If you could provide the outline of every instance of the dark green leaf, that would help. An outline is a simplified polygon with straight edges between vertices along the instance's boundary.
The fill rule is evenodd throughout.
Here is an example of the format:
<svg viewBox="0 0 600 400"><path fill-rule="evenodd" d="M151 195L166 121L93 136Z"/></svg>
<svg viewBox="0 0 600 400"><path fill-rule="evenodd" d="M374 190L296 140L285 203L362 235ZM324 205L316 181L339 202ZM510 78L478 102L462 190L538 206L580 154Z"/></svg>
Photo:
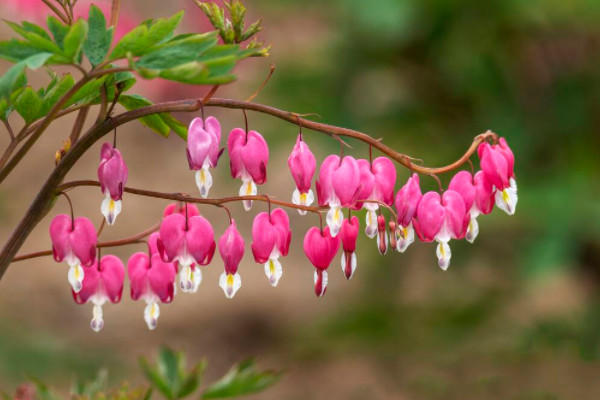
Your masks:
<svg viewBox="0 0 600 400"><path fill-rule="evenodd" d="M177 398L180 399L188 396L192 394L197 390L201 383L205 368L206 368L206 362L204 359L202 362L198 363L195 367L187 376L181 384L179 389L177 393Z"/></svg>
<svg viewBox="0 0 600 400"><path fill-rule="evenodd" d="M163 120L171 129L174 132L183 139L187 141L188 128L178 120L170 114L166 113L159 114Z"/></svg>
<svg viewBox="0 0 600 400"><path fill-rule="evenodd" d="M185 358L183 353L174 351L166 347L161 347L159 351L157 362L158 370L164 377L167 384L175 391L179 387L181 375L184 373L185 363Z"/></svg>
<svg viewBox="0 0 600 400"><path fill-rule="evenodd" d="M67 34L64 38L63 46L66 58L74 62L77 62L85 39L87 34L88 28L87 22L83 19L79 19L69 30Z"/></svg>
<svg viewBox="0 0 600 400"><path fill-rule="evenodd" d="M231 397L245 395L260 392L271 386L281 378L282 373L274 371L258 371L253 359L248 359L231 368L229 372L218 381L207 388L201 397L204 399L210 399Z"/></svg>
<svg viewBox="0 0 600 400"><path fill-rule="evenodd" d="M106 79L106 76L103 76L92 81L87 83L78 90L67 102L63 107L67 107L73 104L78 103L90 103L93 99L97 97L101 87L102 87Z"/></svg>
<svg viewBox="0 0 600 400"><path fill-rule="evenodd" d="M50 36L48 34L45 30L45 29L39 26L27 21L23 21L22 24L23 27L26 31L34 33L40 36L49 40L51 40Z"/></svg>
<svg viewBox="0 0 600 400"><path fill-rule="evenodd" d="M23 118L27 123L29 123L35 120L42 106L42 100L39 96L31 87L27 87L16 100L14 105L15 109Z"/></svg>
<svg viewBox="0 0 600 400"><path fill-rule="evenodd" d="M138 119L142 124L155 131L165 137L168 137L170 132L170 128L159 115L155 114ZM147 99L138 95L121 95L119 98L119 103L125 107L129 111L141 108L153 104Z"/></svg>
<svg viewBox="0 0 600 400"><path fill-rule="evenodd" d="M29 57L13 65L0 79L0 98L4 98L9 99L11 94L22 80L23 72L25 68L36 69L42 66L50 58L52 54L48 53L39 53Z"/></svg>
<svg viewBox="0 0 600 400"><path fill-rule="evenodd" d="M84 44L84 52L93 66L100 64L106 56L112 42L113 28L107 29L105 17L101 10L93 4L90 8L88 23L89 21L89 30L87 38Z"/></svg>
<svg viewBox="0 0 600 400"><path fill-rule="evenodd" d="M143 372L146 377L155 388L168 399L172 399L174 395L171 389L157 369L150 365L148 361L144 358L140 358L140 366Z"/></svg>
<svg viewBox="0 0 600 400"><path fill-rule="evenodd" d="M169 69L195 60L199 58L201 54L217 44L216 32L210 32L208 33L191 36L177 41L170 41L157 47L142 57L136 62L136 66L147 69Z"/></svg>
<svg viewBox="0 0 600 400"><path fill-rule="evenodd" d="M153 21L144 23L135 28L123 37L115 47L110 57L112 59L123 58L128 52L135 56L141 56L151 50L154 46L163 42L169 39L180 22L183 15L183 11L170 18L163 18Z"/></svg>
<svg viewBox="0 0 600 400"><path fill-rule="evenodd" d="M61 50L49 37L47 33L45 35L41 35L33 31L32 31L30 27L24 27L12 22L6 21L6 24L10 27L16 32L22 36L28 41L29 45L42 51L57 54L61 52Z"/></svg>
<svg viewBox="0 0 600 400"><path fill-rule="evenodd" d="M69 31L69 26L66 25L53 16L48 16L47 20L47 24L54 38L54 41L62 50L65 37Z"/></svg>

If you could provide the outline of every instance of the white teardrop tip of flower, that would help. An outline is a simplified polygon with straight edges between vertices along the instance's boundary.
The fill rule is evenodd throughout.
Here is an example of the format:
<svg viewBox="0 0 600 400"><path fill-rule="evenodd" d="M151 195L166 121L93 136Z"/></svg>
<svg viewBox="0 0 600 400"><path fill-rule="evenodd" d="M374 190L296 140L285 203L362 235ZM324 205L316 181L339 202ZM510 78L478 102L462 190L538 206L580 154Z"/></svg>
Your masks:
<svg viewBox="0 0 600 400"><path fill-rule="evenodd" d="M213 181L210 171L208 166L203 166L200 170L196 171L195 180L202 198L206 198L208 196L210 188L212 187Z"/></svg>
<svg viewBox="0 0 600 400"><path fill-rule="evenodd" d="M292 199L292 203L298 205L306 206L310 206L314 201L314 195L311 189L306 193L302 193L296 188L293 192ZM307 211L305 210L298 210L300 215L306 215Z"/></svg>
<svg viewBox="0 0 600 400"><path fill-rule="evenodd" d="M323 270L322 273L322 279L320 291L319 293L316 293L318 297L322 297L325 294L328 282L328 275L327 271ZM315 289L319 278L318 273L316 270L314 273L314 279Z"/></svg>
<svg viewBox="0 0 600 400"><path fill-rule="evenodd" d="M70 265L68 273L68 280L72 288L73 292L78 293L82 288L82 282L84 277L84 273L83 269L80 264L76 264Z"/></svg>
<svg viewBox="0 0 600 400"><path fill-rule="evenodd" d="M149 330L154 330L157 326L157 324L160 313L159 305L155 301L146 305L144 312L144 318Z"/></svg>
<svg viewBox="0 0 600 400"><path fill-rule="evenodd" d="M350 262L349 269L346 259L347 255L344 251L341 256L341 267L344 274L349 281L353 276L357 266L357 260L355 252L352 252L350 256Z"/></svg>
<svg viewBox="0 0 600 400"><path fill-rule="evenodd" d="M108 225L112 226L116 220L117 216L121 213L122 207L121 200L116 201L111 198L108 194L102 202L101 207L101 212L105 218Z"/></svg>
<svg viewBox="0 0 600 400"><path fill-rule="evenodd" d="M196 293L202 280L202 273L200 267L196 265L193 269L190 265L183 265L180 274L180 287L184 293Z"/></svg>
<svg viewBox="0 0 600 400"><path fill-rule="evenodd" d="M344 219L343 212L340 206L332 206L327 213L326 218L326 222L330 230L331 237L336 237L341 227L342 223Z"/></svg>
<svg viewBox="0 0 600 400"><path fill-rule="evenodd" d="M367 236L371 239L375 237L377 234L378 230L377 221L377 216L374 210L368 210L365 217L366 219L366 225L365 232Z"/></svg>
<svg viewBox="0 0 600 400"><path fill-rule="evenodd" d="M401 235L397 235L397 245L396 250L401 253L405 252L409 245L413 243L415 235L414 234L414 229L411 222L407 227L400 226L399 228L404 236L402 239Z"/></svg>
<svg viewBox="0 0 600 400"><path fill-rule="evenodd" d="M239 193L240 196L255 196L257 193L257 187L253 180L248 180L250 181L244 181L240 188ZM244 200L243 203L244 208L246 211L250 211L252 207L253 201L251 200Z"/></svg>
<svg viewBox="0 0 600 400"><path fill-rule="evenodd" d="M272 287L276 287L282 275L282 266L278 259L279 258L270 258L264 265L265 274L269 280L269 282Z"/></svg>
<svg viewBox="0 0 600 400"><path fill-rule="evenodd" d="M495 201L497 206L509 215L513 215L515 213L516 207L518 200L516 179L511 178L509 187L501 191L497 190L495 194Z"/></svg>
<svg viewBox="0 0 600 400"><path fill-rule="evenodd" d="M223 290L227 298L231 299L241 287L241 276L237 273L233 275L223 272L220 277L219 281L219 285Z"/></svg>
<svg viewBox="0 0 600 400"><path fill-rule="evenodd" d="M443 270L447 270L450 264L451 255L451 251L450 247L447 242L440 242L437 246L436 252L438 259L438 263L439 267Z"/></svg>
<svg viewBox="0 0 600 400"><path fill-rule="evenodd" d="M473 243L477 237L479 232L479 228L478 223L476 217L471 216L471 218L468 226L467 231L465 238L469 243Z"/></svg>
<svg viewBox="0 0 600 400"><path fill-rule="evenodd" d="M104 325L103 316L103 311L101 306L97 304L93 306L93 317L90 324L92 330L96 332L98 332L102 329Z"/></svg>

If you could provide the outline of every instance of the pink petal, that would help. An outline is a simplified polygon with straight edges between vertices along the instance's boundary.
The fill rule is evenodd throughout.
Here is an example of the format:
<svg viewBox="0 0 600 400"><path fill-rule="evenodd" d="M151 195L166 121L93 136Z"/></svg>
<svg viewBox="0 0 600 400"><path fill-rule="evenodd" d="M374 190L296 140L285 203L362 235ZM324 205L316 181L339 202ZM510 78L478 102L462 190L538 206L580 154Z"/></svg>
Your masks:
<svg viewBox="0 0 600 400"><path fill-rule="evenodd" d="M359 171L360 189L357 197L359 200L363 200L372 199L372 195L375 183L375 177L372 172L370 162L364 159L358 159L357 163L359 167ZM355 207L352 208L358 209L362 208L364 203L357 202Z"/></svg>
<svg viewBox="0 0 600 400"><path fill-rule="evenodd" d="M246 135L245 131L240 128L234 128L230 133L228 139L228 151L230 156L230 160L231 174L233 178L241 178L244 170L241 154L246 141L245 137Z"/></svg>
<svg viewBox="0 0 600 400"><path fill-rule="evenodd" d="M344 252L351 253L355 251L356 247L356 242L358 237L359 229L359 219L355 216L353 216L349 219L345 219L342 224L340 232L341 240L343 247Z"/></svg>
<svg viewBox="0 0 600 400"><path fill-rule="evenodd" d="M404 227L407 227L416 215L418 206L421 200L422 195L419 183L419 178L417 174L413 174L411 178L409 178L405 185L399 190L396 196L395 202L397 213L398 223Z"/></svg>
<svg viewBox="0 0 600 400"><path fill-rule="evenodd" d="M452 190L448 190L444 192L442 199L442 203L445 210L445 216L447 225L453 238L458 239L462 239L466 233L466 232L470 218L461 195L457 192Z"/></svg>
<svg viewBox="0 0 600 400"><path fill-rule="evenodd" d="M421 240L427 242L431 242L442 228L445 216L445 210L441 203L441 198L438 192L427 192L422 197L417 209L417 218L415 221L415 228Z"/></svg>
<svg viewBox="0 0 600 400"><path fill-rule="evenodd" d="M475 204L480 213L485 214L489 214L492 210L494 206L495 201L494 196L494 192L492 184L488 181L483 171L478 171L475 175L473 179L476 192L475 197Z"/></svg>
<svg viewBox="0 0 600 400"><path fill-rule="evenodd" d="M190 170L200 170L203 166L205 161L208 157L216 137L204 129L204 121L200 118L194 118L191 122L188 130L187 145L187 153ZM214 145L218 148L218 144Z"/></svg>
<svg viewBox="0 0 600 400"><path fill-rule="evenodd" d="M165 263L158 254L154 254L151 259L151 267L147 272L147 280L149 288L163 303L168 303L172 301L174 296L174 284L176 276L176 273L171 263Z"/></svg>
<svg viewBox="0 0 600 400"><path fill-rule="evenodd" d="M120 301L122 293L125 273L125 270L122 261L117 257L113 255L107 255L102 257L99 270L100 277L102 284L103 292L111 302L116 303ZM87 269L84 277L84 281L87 279L88 271L96 268L94 267Z"/></svg>
<svg viewBox="0 0 600 400"><path fill-rule="evenodd" d="M101 184L101 189L104 194L107 190L114 201L122 199L123 189L126 184L128 177L128 169L119 150L112 147L111 143L104 143L101 150L101 161L98 170L98 177Z"/></svg>
<svg viewBox="0 0 600 400"><path fill-rule="evenodd" d="M62 262L71 252L69 242L69 235L71 231L71 221L70 217L64 214L56 215L51 222L49 230L52 243L54 258L56 262Z"/></svg>
<svg viewBox="0 0 600 400"><path fill-rule="evenodd" d="M340 245L340 238L338 234L335 238L332 238L329 231L329 227L325 227L322 232L318 227L312 227L307 232L304 239L304 251L307 257L317 269L324 270L328 268L336 254Z"/></svg>
<svg viewBox="0 0 600 400"><path fill-rule="evenodd" d="M238 266L244 254L245 242L243 238L236 227L235 221L232 220L230 225L219 240L219 252L223 260L226 274L234 274L237 272Z"/></svg>
<svg viewBox="0 0 600 400"><path fill-rule="evenodd" d="M470 210L475 200L476 191L475 187L473 183L473 178L470 172L466 171L460 171L454 175L449 184L447 189L458 192L462 197L465 204L466 210Z"/></svg>
<svg viewBox="0 0 600 400"><path fill-rule="evenodd" d="M374 185L372 199L384 202L385 204L392 205L394 201L394 188L396 181L396 170L392 161L385 157L379 157L374 160L371 168L374 178Z"/></svg>
<svg viewBox="0 0 600 400"><path fill-rule="evenodd" d="M189 253L199 265L205 265L209 263L212 258L215 249L214 234L213 229L208 220L201 216L195 216L189 219L188 224L189 229L186 234L187 249Z"/></svg>
<svg viewBox="0 0 600 400"><path fill-rule="evenodd" d="M333 185L333 173L340 164L340 158L336 155L327 156L321 165L319 173L319 178L316 184L317 194L319 205L323 206L328 205L334 195L335 195Z"/></svg>
<svg viewBox="0 0 600 400"><path fill-rule="evenodd" d="M288 165L297 188L302 193L306 193L310 190L312 181L316 168L316 159L306 143L302 140L300 135L298 135L297 141L288 159Z"/></svg>
<svg viewBox="0 0 600 400"><path fill-rule="evenodd" d="M269 158L269 151L267 143L260 133L254 131L250 131L247 136L247 140L241 153L241 158L245 169L250 175L255 183L259 185L266 183L266 168Z"/></svg>
<svg viewBox="0 0 600 400"><path fill-rule="evenodd" d="M84 217L75 218L73 231L69 234L69 244L73 253L80 261L83 266L90 266L95 261L96 255L97 236L95 228L92 222L88 219Z"/></svg>
<svg viewBox="0 0 600 400"><path fill-rule="evenodd" d="M101 275L99 271L98 272L97 260L94 260L93 264L85 270L84 278L82 282L82 286L81 290L77 293L72 291L73 298L77 304L84 304L88 302L90 298L96 294L101 287Z"/></svg>
<svg viewBox="0 0 600 400"><path fill-rule="evenodd" d="M178 202L180 203L172 203L166 206L163 213L163 217L166 217L172 214L177 213L185 217L186 213L186 207L187 211L188 218L194 216L201 215L196 205L191 203L184 203Z"/></svg>
<svg viewBox="0 0 600 400"><path fill-rule="evenodd" d="M279 239L279 232L275 226L270 221L269 214L265 212L261 212L254 219L252 227L252 242L251 247L254 258L257 263L262 264L266 263L269 259Z"/></svg>
<svg viewBox="0 0 600 400"><path fill-rule="evenodd" d="M160 238L157 243L159 249L162 248L163 258L166 262L172 262L179 256L183 255L185 249L186 237L186 222L185 217L179 214L173 214L164 218L159 231L160 235Z"/></svg>
<svg viewBox="0 0 600 400"><path fill-rule="evenodd" d="M276 228L278 235L276 245L279 252L282 256L286 256L288 254L291 237L291 233L288 214L284 210L280 208L275 208L271 213L270 223Z"/></svg>
<svg viewBox="0 0 600 400"><path fill-rule="evenodd" d="M352 156L345 156L337 169L333 173L332 177L334 190L342 206L346 207L353 205L358 194L360 183L360 172L357 161Z"/></svg>

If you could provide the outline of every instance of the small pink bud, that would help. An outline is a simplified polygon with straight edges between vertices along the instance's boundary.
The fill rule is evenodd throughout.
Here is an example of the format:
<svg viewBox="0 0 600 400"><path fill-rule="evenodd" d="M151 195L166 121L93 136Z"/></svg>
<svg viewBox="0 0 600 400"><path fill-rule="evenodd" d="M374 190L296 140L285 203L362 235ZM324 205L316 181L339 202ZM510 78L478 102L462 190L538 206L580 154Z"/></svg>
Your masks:
<svg viewBox="0 0 600 400"><path fill-rule="evenodd" d="M386 223L385 218L382 214L377 217L378 232L377 241L378 249L381 255L385 255L387 253L387 249L389 242L388 236L386 230Z"/></svg>
<svg viewBox="0 0 600 400"><path fill-rule="evenodd" d="M314 175L316 167L316 161L314 156L306 143L302 140L302 136L298 135L297 141L288 159L288 165L297 188L293 192L292 200L294 204L306 206L310 206L314 200L314 195L311 189L312 179ZM307 213L303 210L299 210L301 216Z"/></svg>
<svg viewBox="0 0 600 400"><path fill-rule="evenodd" d="M243 256L244 252L245 242L236 227L235 221L232 219L230 225L219 240L219 252L224 263L225 272L222 273L219 281L219 285L224 291L227 298L232 298L241 286L241 277L237 272L239 264Z"/></svg>
<svg viewBox="0 0 600 400"><path fill-rule="evenodd" d="M221 127L219 121L214 117L210 116L204 122L201 117L193 119L188 129L187 146L187 156L190 170L196 170L196 183L202 197L206 198L213 183L212 176L209 169L216 167L222 152L219 148L221 139Z"/></svg>
<svg viewBox="0 0 600 400"><path fill-rule="evenodd" d="M119 150L115 148L109 143L104 143L101 149L101 161L98 170L98 178L100 182L102 192L106 195L101 205L101 211L109 225L113 225L122 208L121 203L124 188L126 184L128 176L128 169L123 159Z"/></svg>
<svg viewBox="0 0 600 400"><path fill-rule="evenodd" d="M340 234L343 250L341 261L341 267L347 279L351 279L356 269L357 263L355 251L359 228L359 220L355 215L350 218L343 221Z"/></svg>

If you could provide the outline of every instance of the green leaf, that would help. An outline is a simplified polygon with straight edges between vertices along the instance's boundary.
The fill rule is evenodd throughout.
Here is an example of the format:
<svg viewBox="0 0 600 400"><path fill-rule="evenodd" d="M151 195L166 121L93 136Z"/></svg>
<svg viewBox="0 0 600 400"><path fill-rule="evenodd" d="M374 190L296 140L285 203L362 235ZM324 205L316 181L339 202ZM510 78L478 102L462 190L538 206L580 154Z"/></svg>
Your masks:
<svg viewBox="0 0 600 400"><path fill-rule="evenodd" d="M105 82L107 76L103 76L83 85L67 102L64 106L65 108L76 103L91 103L91 100L98 97L98 93Z"/></svg>
<svg viewBox="0 0 600 400"><path fill-rule="evenodd" d="M140 358L140 367L142 371L151 384L168 399L172 399L173 394L170 388L156 368L152 367L148 361L144 358Z"/></svg>
<svg viewBox="0 0 600 400"><path fill-rule="evenodd" d="M35 120L42 106L42 100L39 96L31 87L27 87L16 100L14 105L15 109L23 118L25 122L29 123Z"/></svg>
<svg viewBox="0 0 600 400"><path fill-rule="evenodd" d="M84 52L93 66L100 64L106 56L111 45L113 33L113 28L107 29L105 16L99 8L94 5L91 5L89 13L89 32L86 40L84 44Z"/></svg>
<svg viewBox="0 0 600 400"><path fill-rule="evenodd" d="M179 389L177 393L177 400L188 396L192 394L197 390L201 383L205 368L206 368L206 362L207 361L203 360L194 367L194 368L187 376L180 385Z"/></svg>
<svg viewBox="0 0 600 400"><path fill-rule="evenodd" d="M208 399L223 398L246 395L262 391L276 383L282 377L282 372L271 371L269 370L261 372L257 369L253 359L247 359L234 366L218 381L207 388L202 395L202 399Z"/></svg>
<svg viewBox="0 0 600 400"><path fill-rule="evenodd" d="M170 132L170 127L163 120L160 115L154 114L138 119L142 124L155 131L165 137L168 137ZM141 108L153 104L147 99L138 95L121 95L119 98L119 103L125 107L129 111Z"/></svg>
<svg viewBox="0 0 600 400"><path fill-rule="evenodd" d="M87 22L83 19L79 19L74 25L72 25L64 39L63 45L64 49L64 54L66 58L73 62L77 62L81 51L87 34L88 28Z"/></svg>
<svg viewBox="0 0 600 400"><path fill-rule="evenodd" d="M183 139L187 141L188 128L178 120L168 113L159 114L163 120L170 128L174 132Z"/></svg>
<svg viewBox="0 0 600 400"><path fill-rule="evenodd" d="M43 104L36 118L40 118L46 115L56 103L61 98L67 93L69 89L74 86L75 82L73 78L69 73L59 80L47 90L43 98Z"/></svg>
<svg viewBox="0 0 600 400"><path fill-rule="evenodd" d="M37 25L27 21L23 21L22 24L23 28L27 31L38 35L49 40L51 40L50 36L49 35L45 30L45 29Z"/></svg>
<svg viewBox="0 0 600 400"><path fill-rule="evenodd" d="M47 20L47 24L54 38L54 41L62 50L65 37L69 31L69 26L66 25L53 16L48 16Z"/></svg>
<svg viewBox="0 0 600 400"><path fill-rule="evenodd" d="M208 33L195 35L175 41L170 41L164 44L158 46L138 60L135 64L137 67L149 69L168 69L196 60L206 51L217 44L217 32L210 32Z"/></svg>
<svg viewBox="0 0 600 400"><path fill-rule="evenodd" d="M12 92L13 92L20 81L22 82L22 75L25 68L36 69L42 66L53 55L49 53L39 53L29 57L13 65L0 79L0 98L9 99Z"/></svg>
<svg viewBox="0 0 600 400"><path fill-rule="evenodd" d="M34 55L40 53L40 50L32 46L26 42L14 39L8 41L4 41L0 42L0 57L13 62L17 62Z"/></svg>
<svg viewBox="0 0 600 400"><path fill-rule="evenodd" d="M154 46L163 42L169 39L180 22L184 13L182 11L169 18L163 18L143 23L125 35L115 47L109 59L116 59L124 57L128 52L135 56L140 56L145 54L151 50Z"/></svg>
<svg viewBox="0 0 600 400"><path fill-rule="evenodd" d="M42 51L57 54L61 52L61 49L52 41L46 32L45 35L41 35L34 30L29 26L24 27L15 23L6 20L6 24L10 27L16 32L25 38L29 44L29 45Z"/></svg>

